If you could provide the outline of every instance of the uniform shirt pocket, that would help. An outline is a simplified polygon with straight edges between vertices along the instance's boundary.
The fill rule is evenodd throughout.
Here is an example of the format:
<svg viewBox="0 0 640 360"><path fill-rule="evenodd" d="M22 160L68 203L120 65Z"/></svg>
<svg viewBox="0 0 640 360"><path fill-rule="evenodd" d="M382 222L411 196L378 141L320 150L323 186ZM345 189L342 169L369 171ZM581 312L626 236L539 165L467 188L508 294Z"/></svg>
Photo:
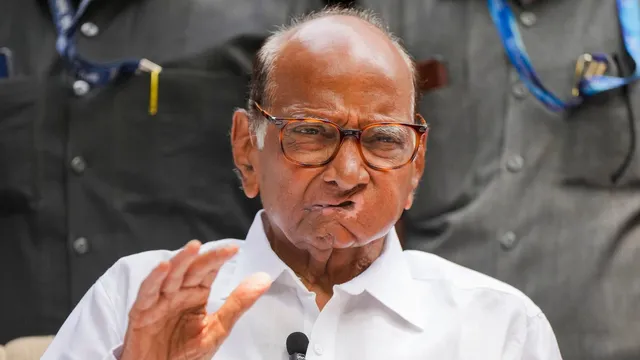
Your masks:
<svg viewBox="0 0 640 360"><path fill-rule="evenodd" d="M0 215L26 212L33 207L36 201L36 162L34 138L34 122L38 113L38 86L34 79L23 77L0 80Z"/></svg>
<svg viewBox="0 0 640 360"><path fill-rule="evenodd" d="M114 179L120 195L118 199L125 211L141 211L162 212L185 206L207 212L216 212L210 206L222 206L235 196L242 202L244 197L234 174L229 135L234 108L244 106L248 77L222 73L183 69L164 69L159 78L158 112L155 116L148 113L149 95L149 74L144 74L136 77L120 87L115 97L116 125L114 132L116 148L112 154L116 170Z"/></svg>

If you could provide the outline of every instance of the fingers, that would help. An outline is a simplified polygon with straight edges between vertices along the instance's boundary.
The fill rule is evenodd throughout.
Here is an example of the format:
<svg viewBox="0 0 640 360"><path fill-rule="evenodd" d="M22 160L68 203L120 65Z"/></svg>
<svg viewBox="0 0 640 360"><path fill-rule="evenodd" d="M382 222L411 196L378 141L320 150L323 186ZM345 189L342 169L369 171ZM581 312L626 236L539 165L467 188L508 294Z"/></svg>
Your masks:
<svg viewBox="0 0 640 360"><path fill-rule="evenodd" d="M175 256L170 260L171 266L171 271L166 278L162 287L162 292L171 293L178 291L182 285L183 279L185 274L198 255L201 243L196 240L192 240Z"/></svg>
<svg viewBox="0 0 640 360"><path fill-rule="evenodd" d="M218 271L212 271L203 277L199 285L200 286L206 288L210 288L212 285L214 281L217 276Z"/></svg>
<svg viewBox="0 0 640 360"><path fill-rule="evenodd" d="M171 266L168 262L161 262L147 277L142 283L140 287L136 301L133 308L141 311L149 308L156 303L160 295L160 289L168 273Z"/></svg>
<svg viewBox="0 0 640 360"><path fill-rule="evenodd" d="M195 240L190 242L176 255L169 261L162 262L153 270L141 284L136 301L131 309L130 317L136 320L136 326L145 326L155 322L166 315L171 299L172 308L177 305L185 309L206 305L211 285L218 271L223 264L238 252L238 246L230 246L218 249L199 255L201 243ZM244 287L240 286L234 292L244 289L239 295L251 299L251 283ZM252 305L262 293L256 295L248 306ZM162 294L172 295L168 298ZM265 292L268 285L264 288Z"/></svg>
<svg viewBox="0 0 640 360"><path fill-rule="evenodd" d="M186 287L192 287L199 286L210 287L218 271L222 265L237 253L239 247L233 246L213 250L199 256L191 265L184 277L183 286Z"/></svg>
<svg viewBox="0 0 640 360"><path fill-rule="evenodd" d="M205 307L209 294L209 289L201 288L190 288L188 291L180 292L176 305L176 299L171 300L163 295L152 307L140 314L134 319L136 320L135 327L142 327L150 325L168 317L177 316L181 314L186 314L186 316L193 316L200 309L205 313Z"/></svg>
<svg viewBox="0 0 640 360"><path fill-rule="evenodd" d="M215 343L220 343L230 332L233 326L244 313L267 291L270 286L272 281L268 275L264 273L256 273L244 280L230 295L217 312L211 315L212 318L208 326L210 335Z"/></svg>

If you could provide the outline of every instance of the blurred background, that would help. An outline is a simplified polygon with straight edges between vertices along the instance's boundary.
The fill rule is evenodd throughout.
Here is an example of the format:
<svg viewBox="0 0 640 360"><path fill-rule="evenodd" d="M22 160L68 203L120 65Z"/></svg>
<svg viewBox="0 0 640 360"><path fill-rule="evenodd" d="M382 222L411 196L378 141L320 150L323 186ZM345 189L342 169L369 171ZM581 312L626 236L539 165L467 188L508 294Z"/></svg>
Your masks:
<svg viewBox="0 0 640 360"><path fill-rule="evenodd" d="M560 109L551 108L540 94L547 91L570 103L576 83L576 68L585 54L598 53L607 59L593 65L594 74L636 79L636 58L621 33L619 0L372 0L350 1L293 0L0 0L0 345L0 360L37 359L87 289L120 257L150 249L177 249L191 239L209 240L243 238L261 203L246 198L233 171L229 135L233 109L245 106L254 55L271 31L295 17L330 5L357 6L375 11L403 42L415 60L421 94L420 111L431 127L426 171L413 207L396 226L405 248L431 252L511 284L529 295L549 317L566 360L639 360L640 351L640 96L636 83L599 93ZM511 62L488 4L495 2L509 6L540 82L521 76L522 70ZM634 26L640 25L640 14L633 14ZM147 59L141 71L137 69L139 59Z"/></svg>

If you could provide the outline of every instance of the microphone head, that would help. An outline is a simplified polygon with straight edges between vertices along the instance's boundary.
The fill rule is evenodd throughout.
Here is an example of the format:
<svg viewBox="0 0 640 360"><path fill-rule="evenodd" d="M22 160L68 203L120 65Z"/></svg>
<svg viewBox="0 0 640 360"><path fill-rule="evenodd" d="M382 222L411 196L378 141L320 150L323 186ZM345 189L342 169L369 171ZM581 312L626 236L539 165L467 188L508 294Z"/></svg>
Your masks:
<svg viewBox="0 0 640 360"><path fill-rule="evenodd" d="M294 332L289 335L286 340L286 346L288 354L291 355L295 353L304 354L306 355L307 348L309 343L309 339L304 333L300 332Z"/></svg>

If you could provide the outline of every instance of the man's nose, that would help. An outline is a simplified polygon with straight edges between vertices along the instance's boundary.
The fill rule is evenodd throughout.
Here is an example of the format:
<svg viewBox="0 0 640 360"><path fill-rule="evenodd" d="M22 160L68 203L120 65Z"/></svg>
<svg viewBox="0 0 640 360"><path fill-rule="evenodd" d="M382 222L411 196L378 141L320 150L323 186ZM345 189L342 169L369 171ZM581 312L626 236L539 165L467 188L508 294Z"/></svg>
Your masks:
<svg viewBox="0 0 640 360"><path fill-rule="evenodd" d="M359 186L367 184L370 180L368 171L359 151L356 139L349 137L344 140L336 156L327 166L327 168L323 175L323 180L327 182L336 184L341 190L346 191L351 190Z"/></svg>

